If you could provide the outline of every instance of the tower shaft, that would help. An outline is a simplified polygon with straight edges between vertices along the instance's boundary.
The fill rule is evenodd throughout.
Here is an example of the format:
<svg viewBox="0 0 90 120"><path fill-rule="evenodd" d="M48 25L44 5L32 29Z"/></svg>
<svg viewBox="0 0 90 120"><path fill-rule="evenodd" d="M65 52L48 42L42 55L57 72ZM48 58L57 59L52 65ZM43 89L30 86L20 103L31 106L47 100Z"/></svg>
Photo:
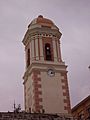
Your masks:
<svg viewBox="0 0 90 120"><path fill-rule="evenodd" d="M68 85L67 74L67 69L66 71L67 66L65 64L62 60L61 54L60 43L61 33L58 28L51 20L44 18L42 17L44 16L38 16L38 18L34 19L30 24L26 33L23 40L23 44L25 45L25 52L26 68L25 73L23 78L24 80L24 90L25 106L25 110L28 112L35 112L58 113L62 113L69 114L71 111L70 105L70 101Z"/></svg>

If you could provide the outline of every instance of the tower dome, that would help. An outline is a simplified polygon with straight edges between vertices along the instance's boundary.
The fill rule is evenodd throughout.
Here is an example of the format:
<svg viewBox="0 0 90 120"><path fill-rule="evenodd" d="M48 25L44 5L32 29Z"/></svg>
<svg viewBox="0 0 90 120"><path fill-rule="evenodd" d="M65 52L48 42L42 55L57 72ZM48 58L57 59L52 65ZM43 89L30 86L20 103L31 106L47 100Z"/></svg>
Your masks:
<svg viewBox="0 0 90 120"><path fill-rule="evenodd" d="M28 26L29 29L32 29L37 27L35 26L40 27L49 27L47 28L57 29L58 31L58 27L54 24L52 20L45 18L41 15L38 16L38 17L31 21L31 22Z"/></svg>

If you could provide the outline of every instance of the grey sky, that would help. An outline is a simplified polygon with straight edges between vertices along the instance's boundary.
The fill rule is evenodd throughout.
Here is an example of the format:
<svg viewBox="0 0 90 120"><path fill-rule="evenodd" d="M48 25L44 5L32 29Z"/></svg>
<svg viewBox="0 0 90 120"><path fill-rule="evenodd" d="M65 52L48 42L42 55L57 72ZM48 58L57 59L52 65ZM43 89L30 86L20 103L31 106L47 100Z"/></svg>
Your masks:
<svg viewBox="0 0 90 120"><path fill-rule="evenodd" d="M35 18L40 14L47 18L51 19L59 28L63 35L62 34L61 43L61 47L63 60L65 61L68 66L68 75L70 91L71 103L73 107L76 104L85 97L89 95L90 93L90 72L88 69L88 65L90 65L90 12L90 0L20 0L0 0L0 111L8 111L8 110L12 111L13 107L14 99L16 102L16 104L21 104L23 109L23 97L24 99L23 92L23 82L22 77L24 73L25 64L24 51L24 47L22 43L22 40L27 29L28 24Z"/></svg>

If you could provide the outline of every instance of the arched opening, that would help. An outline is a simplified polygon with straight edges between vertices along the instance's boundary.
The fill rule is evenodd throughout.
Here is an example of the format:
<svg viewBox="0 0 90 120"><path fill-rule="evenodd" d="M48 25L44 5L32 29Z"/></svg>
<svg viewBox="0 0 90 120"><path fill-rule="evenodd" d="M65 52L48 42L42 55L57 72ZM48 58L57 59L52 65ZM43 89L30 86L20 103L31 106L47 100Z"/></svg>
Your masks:
<svg viewBox="0 0 90 120"><path fill-rule="evenodd" d="M30 64L30 49L28 49L27 54L27 68Z"/></svg>
<svg viewBox="0 0 90 120"><path fill-rule="evenodd" d="M46 43L45 46L45 56L46 60L51 61L52 59L51 51L51 47L49 43Z"/></svg>

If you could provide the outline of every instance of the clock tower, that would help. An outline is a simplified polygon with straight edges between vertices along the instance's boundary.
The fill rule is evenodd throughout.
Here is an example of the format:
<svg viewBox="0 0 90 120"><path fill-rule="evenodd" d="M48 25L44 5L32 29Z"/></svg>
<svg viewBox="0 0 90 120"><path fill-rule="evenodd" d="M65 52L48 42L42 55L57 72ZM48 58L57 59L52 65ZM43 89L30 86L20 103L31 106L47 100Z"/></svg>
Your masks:
<svg viewBox="0 0 90 120"><path fill-rule="evenodd" d="M24 83L24 93L25 107L25 111L35 113L33 112L40 113L38 112L53 113L61 113L68 114L71 112L70 103L69 93L67 75L67 69L66 71L67 66L65 64L62 60L61 53L60 44L60 40L62 33L60 32L58 27L49 19L45 18L41 15L36 18L29 24L28 29L24 37L23 41L22 41L25 47L25 58L26 64L25 73L23 78L24 80L23 85Z"/></svg>

